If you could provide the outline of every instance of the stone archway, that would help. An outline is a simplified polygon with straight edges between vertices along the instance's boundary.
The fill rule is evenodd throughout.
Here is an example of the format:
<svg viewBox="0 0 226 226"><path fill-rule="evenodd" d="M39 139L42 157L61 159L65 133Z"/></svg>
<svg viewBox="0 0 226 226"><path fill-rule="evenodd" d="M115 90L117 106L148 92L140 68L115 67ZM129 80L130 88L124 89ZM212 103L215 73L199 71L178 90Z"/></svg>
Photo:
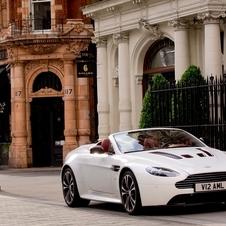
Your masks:
<svg viewBox="0 0 226 226"><path fill-rule="evenodd" d="M58 97L54 96L49 97L48 93L60 92L62 89L62 85L60 80L57 75L52 72L42 72L35 78L32 87L32 91L37 97L32 99L30 106L31 112L31 136L32 158L33 166L37 167L44 166L61 166L63 162L62 153L64 141L64 103L62 97ZM46 97L41 96L39 95L45 93Z"/></svg>

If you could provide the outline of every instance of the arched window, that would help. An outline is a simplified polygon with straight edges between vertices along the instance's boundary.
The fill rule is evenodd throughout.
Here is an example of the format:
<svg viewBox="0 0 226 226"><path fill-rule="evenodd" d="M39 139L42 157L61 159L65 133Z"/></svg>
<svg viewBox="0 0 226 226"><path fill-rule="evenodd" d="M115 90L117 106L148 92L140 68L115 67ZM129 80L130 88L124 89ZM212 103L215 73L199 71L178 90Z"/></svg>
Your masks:
<svg viewBox="0 0 226 226"><path fill-rule="evenodd" d="M163 38L165 39L158 40L151 45L147 52L145 56L143 70L144 68L143 77L143 93L145 93L148 87L148 84L151 79L152 76L157 73L161 73L170 82L175 80L174 69L175 60L174 51L174 42L167 38Z"/></svg>
<svg viewBox="0 0 226 226"><path fill-rule="evenodd" d="M37 92L39 90L43 88L51 88L57 91L61 91L62 89L62 85L60 80L54 73L50 72L42 72L42 73L38 75L34 81L33 86L33 92Z"/></svg>

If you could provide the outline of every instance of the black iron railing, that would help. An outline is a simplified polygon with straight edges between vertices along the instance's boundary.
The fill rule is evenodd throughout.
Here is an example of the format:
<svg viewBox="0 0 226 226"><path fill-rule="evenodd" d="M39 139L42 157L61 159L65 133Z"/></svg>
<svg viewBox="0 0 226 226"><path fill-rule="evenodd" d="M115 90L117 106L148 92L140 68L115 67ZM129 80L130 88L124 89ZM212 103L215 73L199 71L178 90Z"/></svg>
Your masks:
<svg viewBox="0 0 226 226"><path fill-rule="evenodd" d="M37 32L38 33L44 33L42 34L49 33L62 33L63 31L63 19L23 19L25 20L21 20L13 21L11 22L9 27L10 33L10 35L14 36L15 35L20 35L33 33Z"/></svg>
<svg viewBox="0 0 226 226"><path fill-rule="evenodd" d="M207 79L206 84L189 87L180 85L171 85L167 87L151 88L151 110L153 126L177 127L184 129L198 137L208 137L210 146L226 151L226 83L225 78L215 79Z"/></svg>

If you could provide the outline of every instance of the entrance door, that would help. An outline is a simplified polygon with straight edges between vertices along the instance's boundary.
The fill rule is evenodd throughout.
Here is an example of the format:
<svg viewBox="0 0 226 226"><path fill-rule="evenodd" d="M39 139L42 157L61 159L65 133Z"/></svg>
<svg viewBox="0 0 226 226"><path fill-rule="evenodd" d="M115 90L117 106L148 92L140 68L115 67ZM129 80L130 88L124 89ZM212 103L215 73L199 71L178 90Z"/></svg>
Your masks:
<svg viewBox="0 0 226 226"><path fill-rule="evenodd" d="M55 166L62 166L62 150L64 138L63 132L64 130L64 103L61 97L59 98L34 98L31 104L31 116L32 138L33 164L34 167Z"/></svg>

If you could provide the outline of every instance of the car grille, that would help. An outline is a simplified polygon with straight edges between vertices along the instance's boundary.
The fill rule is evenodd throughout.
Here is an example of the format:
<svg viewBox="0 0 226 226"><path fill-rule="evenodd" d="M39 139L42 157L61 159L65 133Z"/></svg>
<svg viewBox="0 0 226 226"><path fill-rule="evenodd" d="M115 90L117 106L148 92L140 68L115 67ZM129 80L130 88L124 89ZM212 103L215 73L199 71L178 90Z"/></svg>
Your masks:
<svg viewBox="0 0 226 226"><path fill-rule="evenodd" d="M176 188L181 189L194 188L194 185L197 183L206 183L217 182L226 181L226 172L215 172L213 173L209 173L197 174L189 175L185 180L181 181L180 181L175 184Z"/></svg>

